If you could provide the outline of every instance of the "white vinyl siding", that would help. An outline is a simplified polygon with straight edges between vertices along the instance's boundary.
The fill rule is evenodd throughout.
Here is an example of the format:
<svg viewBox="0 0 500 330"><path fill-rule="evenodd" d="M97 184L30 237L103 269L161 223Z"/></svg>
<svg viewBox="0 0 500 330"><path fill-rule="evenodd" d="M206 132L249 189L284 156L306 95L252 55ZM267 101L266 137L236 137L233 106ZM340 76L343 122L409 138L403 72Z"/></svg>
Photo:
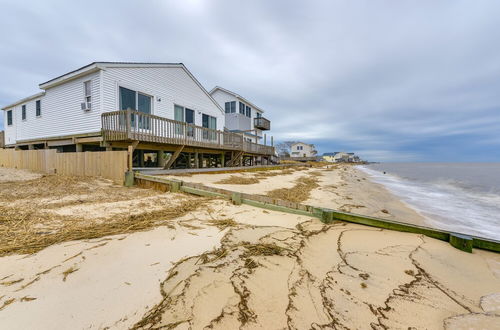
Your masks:
<svg viewBox="0 0 500 330"><path fill-rule="evenodd" d="M174 110L174 105L177 105L194 110L194 124L202 127L202 117L201 113L206 113L217 118L217 130L223 130L224 126L224 115L221 110L212 100L195 82L182 67L153 68L123 67L108 67L103 73L103 91L104 95L103 112L115 111L119 109L118 90L119 86L140 92L152 96L152 114L171 119L175 119Z"/></svg>
<svg viewBox="0 0 500 330"><path fill-rule="evenodd" d="M240 101L233 95L217 88L211 95L219 104L225 108L226 103L231 103L233 102L238 109L229 113L225 112L225 127L229 130L238 130L242 131L247 130L253 130L259 138L259 143L263 143L263 135L262 130L254 128L254 118L262 116L262 111L255 108ZM242 104L241 112L240 111L240 104ZM253 138L252 142L255 142L255 138Z"/></svg>
<svg viewBox="0 0 500 330"><path fill-rule="evenodd" d="M6 144L14 144L18 141L38 139L40 138L99 132L101 128L101 121L99 111L85 112L81 110L82 94L83 81L91 80L91 92L93 109L99 109L99 73L93 73L82 77L48 89L43 96L29 101L25 103L27 120L23 121L21 118L22 105L19 105L13 108L14 112L18 111L19 115L15 116L15 130L6 131ZM36 110L36 101L40 99L41 111L41 116L37 117Z"/></svg>
<svg viewBox="0 0 500 330"><path fill-rule="evenodd" d="M27 120L21 121L21 104L6 110L12 110L13 125L5 128L5 138L6 144L11 145L22 141L79 134L94 133L99 133L101 129L101 113L119 110L119 86L136 91L141 95L150 96L150 112L155 115L174 119L174 103L193 110L195 125L202 126L202 113L215 117L218 130L223 130L225 120L223 112L207 94L198 85L182 67L153 67L149 68L127 67L106 67L103 71L90 73L46 90L44 95L25 102ZM82 111L81 102L90 96L93 111ZM41 101L41 116L36 116L36 100ZM4 122L7 123L7 111L4 111ZM90 87L90 95L88 94L87 81ZM146 99L141 98L141 105Z"/></svg>

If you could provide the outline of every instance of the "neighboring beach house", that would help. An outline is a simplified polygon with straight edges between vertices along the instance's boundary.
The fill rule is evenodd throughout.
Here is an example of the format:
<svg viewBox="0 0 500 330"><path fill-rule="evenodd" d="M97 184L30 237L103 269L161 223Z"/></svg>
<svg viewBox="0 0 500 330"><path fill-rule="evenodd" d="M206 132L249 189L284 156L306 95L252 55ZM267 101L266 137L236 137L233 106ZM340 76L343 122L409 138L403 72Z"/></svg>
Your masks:
<svg viewBox="0 0 500 330"><path fill-rule="evenodd" d="M164 166L164 152L173 153L168 162L174 163L179 158L184 159L184 167L200 167L207 163L228 166L242 164L244 157L268 157L274 154L274 148L267 146L254 146L255 143L246 143L240 134L224 132L225 122L225 112L206 90L182 63L143 63L95 62L40 84L41 92L4 107L5 146L23 149L56 148L60 151L90 151L127 149L129 145L135 148L135 166L143 166L147 159L150 166Z"/></svg>
<svg viewBox="0 0 500 330"><path fill-rule="evenodd" d="M301 142L297 142L293 144L292 143L291 148L290 157L293 158L305 158L316 157L317 152L314 145Z"/></svg>
<svg viewBox="0 0 500 330"><path fill-rule="evenodd" d="M359 162L361 161L359 157L355 155L355 153L338 152L334 152L332 153L325 153L322 155L322 159L329 162Z"/></svg>
<svg viewBox="0 0 500 330"><path fill-rule="evenodd" d="M218 86L215 86L210 92L211 95L225 111L225 126L229 131L243 133L246 140L247 141L263 144L268 144L267 135L262 132L270 130L270 121L263 116L264 111L253 103L238 94Z"/></svg>

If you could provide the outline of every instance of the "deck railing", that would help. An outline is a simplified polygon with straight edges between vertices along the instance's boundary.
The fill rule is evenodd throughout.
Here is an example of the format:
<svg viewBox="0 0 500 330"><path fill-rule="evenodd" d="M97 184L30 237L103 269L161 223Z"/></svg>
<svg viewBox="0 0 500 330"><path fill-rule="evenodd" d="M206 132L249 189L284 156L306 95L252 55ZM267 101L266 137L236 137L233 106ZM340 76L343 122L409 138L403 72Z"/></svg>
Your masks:
<svg viewBox="0 0 500 330"><path fill-rule="evenodd" d="M254 118L254 126L262 130L270 130L270 121L267 119L263 117L258 117Z"/></svg>
<svg viewBox="0 0 500 330"><path fill-rule="evenodd" d="M231 132L225 132L198 126L162 117L131 110L108 112L101 115L103 134L104 141L116 141L135 140L147 142L190 146L230 150L241 150L251 153L269 155L274 155L274 147L270 146L260 145L255 143L244 141L243 135Z"/></svg>

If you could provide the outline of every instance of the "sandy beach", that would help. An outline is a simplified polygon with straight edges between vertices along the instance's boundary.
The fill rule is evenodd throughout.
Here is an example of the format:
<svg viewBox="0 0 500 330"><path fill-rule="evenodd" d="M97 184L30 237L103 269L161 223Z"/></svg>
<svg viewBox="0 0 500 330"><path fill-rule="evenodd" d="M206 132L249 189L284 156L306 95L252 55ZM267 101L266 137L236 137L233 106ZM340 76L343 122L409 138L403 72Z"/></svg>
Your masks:
<svg viewBox="0 0 500 330"><path fill-rule="evenodd" d="M224 173L220 174L197 174L190 176L165 176L169 178L190 182L202 183L208 186L246 193L265 195L274 189L292 188L297 180L311 175L319 181L318 186L310 191L310 197L300 203L315 206L341 210L347 212L390 219L424 226L430 224L425 217L419 214L379 184L370 181L365 173L350 165L341 165L329 168L324 167L320 168L308 168L297 170L291 169L271 171L267 174L276 174L271 176L257 172ZM224 184L220 182L231 178L257 179L258 183L248 184Z"/></svg>
<svg viewBox="0 0 500 330"><path fill-rule="evenodd" d="M455 249L447 243L419 235L378 229L339 222L327 225L314 218L254 208L247 205L233 205L227 201L135 188L120 187L101 179L78 179L39 175L0 168L0 229L3 234L0 238L0 329L144 329L155 328L178 329L445 329L494 328L500 321L500 255L475 249L471 255ZM292 171L256 172L195 175L175 178L238 191L266 194L279 189L293 189L301 181L308 193L297 195L307 204L341 209L358 213L425 224L425 219L377 184L372 183L360 172L349 166L330 169L304 169ZM252 184L219 183L232 177L255 178Z"/></svg>

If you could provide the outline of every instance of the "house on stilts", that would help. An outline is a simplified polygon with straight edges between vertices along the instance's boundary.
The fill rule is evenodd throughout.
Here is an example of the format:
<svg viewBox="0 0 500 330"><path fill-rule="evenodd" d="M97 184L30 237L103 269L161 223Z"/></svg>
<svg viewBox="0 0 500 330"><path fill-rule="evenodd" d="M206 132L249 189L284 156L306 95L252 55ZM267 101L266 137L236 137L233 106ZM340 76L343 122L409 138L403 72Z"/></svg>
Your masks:
<svg viewBox="0 0 500 330"><path fill-rule="evenodd" d="M40 84L41 92L4 107L5 147L20 149L41 149L54 148L61 152L76 152L133 149L133 167L191 168L237 166L260 164L268 164L274 161L275 150L262 136L262 130L270 126L268 121L261 116L262 111L250 102L245 103L254 110L249 117L251 124L240 130L226 127L228 112L225 103L215 99L216 95L211 95L182 63L151 63L95 62ZM255 135L249 139L252 128Z"/></svg>

